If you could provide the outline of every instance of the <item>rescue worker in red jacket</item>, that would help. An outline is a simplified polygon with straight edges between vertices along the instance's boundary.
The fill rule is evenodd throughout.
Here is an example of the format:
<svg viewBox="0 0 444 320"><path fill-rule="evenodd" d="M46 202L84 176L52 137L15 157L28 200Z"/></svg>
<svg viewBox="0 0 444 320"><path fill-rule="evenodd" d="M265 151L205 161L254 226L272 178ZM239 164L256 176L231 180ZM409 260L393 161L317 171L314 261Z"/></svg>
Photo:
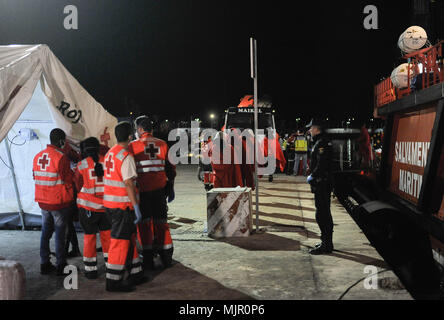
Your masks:
<svg viewBox="0 0 444 320"><path fill-rule="evenodd" d="M166 201L171 202L174 198L174 179L176 175L176 171L175 166L168 161L168 147L166 142L153 136L153 124L145 117L136 122L139 139L131 142L128 149L135 157L138 175L138 184L140 188L140 205L143 217L141 222L138 226L139 241L143 247L143 263L145 268L154 269L154 255L158 253L162 262L164 268L170 267L172 263L173 245L168 223L167 222L167 205Z"/></svg>
<svg viewBox="0 0 444 320"><path fill-rule="evenodd" d="M70 168L70 162L67 156L62 152L65 142L66 136L63 130L56 128L50 132L50 143L47 148L37 154L33 160L33 175L35 182L35 200L39 205L42 211L42 230L40 246L41 268L41 274L48 274L56 270L58 275L63 275L64 268L66 264L65 241L67 222L70 218L72 207L74 203L73 180L73 173ZM55 230L55 235L56 267L50 263L50 249L49 242Z"/></svg>
<svg viewBox="0 0 444 320"><path fill-rule="evenodd" d="M221 131L216 134L214 139L209 146L210 149L208 154L211 158L211 162L214 178L214 188L226 188L239 186L243 186L241 169L240 168L240 164L235 164L235 157L240 156L235 154L235 149L228 140L230 136Z"/></svg>
<svg viewBox="0 0 444 320"><path fill-rule="evenodd" d="M242 146L241 155L241 162L240 166L242 177L242 181L243 185L250 188L255 189L255 180L254 175L255 171L254 158L255 158L254 153L254 145L255 141L254 134L253 130L249 129L245 129L242 133L242 136L238 136L238 139L241 139Z"/></svg>
<svg viewBox="0 0 444 320"><path fill-rule="evenodd" d="M267 128L265 131L265 136L263 142L263 154L269 161L271 160L280 170L282 173L284 170L286 165L286 161L283 153L278 141L279 141L279 136L275 130L271 128ZM276 168L271 168L271 171L269 175L269 182L273 182L273 175Z"/></svg>
<svg viewBox="0 0 444 320"><path fill-rule="evenodd" d="M360 135L356 141L359 145L359 150L360 166L363 168L369 168L371 165L370 159L371 159L372 152L371 141L366 125L365 121L361 127L360 131Z"/></svg>
<svg viewBox="0 0 444 320"><path fill-rule="evenodd" d="M137 252L136 243L137 224L141 221L142 217L138 201L138 192L135 185L135 181L137 177L136 167L133 156L127 150L129 142L132 140L132 128L130 122L120 122L115 128L115 134L118 143L107 152L104 159L104 189L103 204L111 221L111 237L108 255L108 260L106 278L106 291L132 291L133 285L138 284L144 281L143 272L141 262ZM123 280L126 268L129 274L128 280Z"/></svg>
<svg viewBox="0 0 444 320"><path fill-rule="evenodd" d="M104 182L103 184L104 170L104 156L99 155L100 144L96 137L90 137L82 142L82 154L85 158L77 164L74 179L78 191L77 198L77 205L79 209L79 220L81 225L84 230L84 240L83 259L85 267L85 276L89 279L97 279L97 267L96 235L100 230L100 238L105 262L107 262L111 233L111 224L105 212L105 208L103 204Z"/></svg>

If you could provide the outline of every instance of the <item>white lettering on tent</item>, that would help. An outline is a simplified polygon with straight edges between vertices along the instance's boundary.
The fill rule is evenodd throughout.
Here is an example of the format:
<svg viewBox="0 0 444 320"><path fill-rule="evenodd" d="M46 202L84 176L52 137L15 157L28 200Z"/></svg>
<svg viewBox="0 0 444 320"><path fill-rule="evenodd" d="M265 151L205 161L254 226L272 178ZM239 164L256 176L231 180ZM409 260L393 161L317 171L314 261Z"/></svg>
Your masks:
<svg viewBox="0 0 444 320"><path fill-rule="evenodd" d="M66 7L65 5L63 12L64 14L68 14L65 18L63 22L64 27L67 31L72 29L77 30L78 28L78 11L76 6L72 5L67 5Z"/></svg>
<svg viewBox="0 0 444 320"><path fill-rule="evenodd" d="M60 105L55 107L62 113L62 115L70 119L73 124L76 124L81 120L82 116L82 111L74 108L75 109L70 109L70 104L64 101L62 101Z"/></svg>

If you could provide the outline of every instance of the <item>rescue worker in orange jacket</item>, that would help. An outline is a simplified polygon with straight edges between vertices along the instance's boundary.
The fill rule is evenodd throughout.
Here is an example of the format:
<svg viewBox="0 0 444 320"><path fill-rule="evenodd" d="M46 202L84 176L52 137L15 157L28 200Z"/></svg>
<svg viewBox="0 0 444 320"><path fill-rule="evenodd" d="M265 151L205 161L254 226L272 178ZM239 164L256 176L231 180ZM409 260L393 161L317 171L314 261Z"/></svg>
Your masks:
<svg viewBox="0 0 444 320"><path fill-rule="evenodd" d="M108 255L108 260L106 278L106 291L132 291L133 285L138 284L144 281L142 266L136 247L136 236L137 230L136 225L141 221L142 217L138 201L138 192L135 185L135 181L137 177L136 167L133 156L127 150L129 142L132 140L132 128L130 122L121 122L115 128L115 134L118 143L107 152L104 159L104 189L103 204L111 221L111 238ZM129 276L127 280L123 281L125 269L129 272Z"/></svg>
<svg viewBox="0 0 444 320"><path fill-rule="evenodd" d="M254 175L255 171L254 156L254 145L255 141L254 132L250 129L246 129L242 134L242 144L241 165L240 165L242 177L243 186L250 187L253 191L255 188L255 180Z"/></svg>
<svg viewBox="0 0 444 320"><path fill-rule="evenodd" d="M57 127L50 132L50 144L43 150L36 155L33 160L33 175L35 182L35 200L39 205L42 211L42 230L40 246L41 268L41 274L48 274L56 270L58 275L63 275L64 268L66 265L65 240L67 221L69 220L74 202L73 181L73 173L70 168L70 162L68 158L62 151L66 138L65 132ZM56 267L50 263L50 249L49 242L55 230Z"/></svg>
<svg viewBox="0 0 444 320"><path fill-rule="evenodd" d="M230 187L243 186L242 177L242 173L240 168L240 164L235 164L235 160L239 155L235 154L235 149L228 140L230 136L221 131L220 130L216 135L213 141L209 145L209 155L211 158L211 163L213 171L214 181L214 188L226 188Z"/></svg>
<svg viewBox="0 0 444 320"><path fill-rule="evenodd" d="M175 166L168 161L168 147L166 142L153 136L153 124L145 117L136 122L139 139L131 142L128 149L134 156L136 163L138 175L138 184L140 188L140 205L143 217L141 222L138 226L138 231L139 240L143 248L143 263L145 268L154 269L154 255L158 253L162 262L164 268L170 267L172 263L173 245L168 223L167 222L167 205L166 201L171 202L174 198L174 179L176 175L176 171Z"/></svg>
<svg viewBox="0 0 444 320"><path fill-rule="evenodd" d="M286 161L283 153L278 141L279 140L279 136L275 130L271 128L267 128L265 131L265 136L263 142L263 154L269 161L271 160L280 170L282 173L284 170L286 165ZM273 182L273 175L276 168L272 168L269 177L269 182Z"/></svg>
<svg viewBox="0 0 444 320"><path fill-rule="evenodd" d="M104 170L104 156L99 155L100 144L96 137L90 137L82 142L82 154L85 158L77 164L74 179L78 191L77 198L77 205L79 209L79 220L81 225L84 230L84 240L83 259L85 267L85 276L89 279L97 279L97 267L96 235L100 230L100 238L105 262L107 262L111 233L111 224L106 213L103 204L104 182L103 184Z"/></svg>

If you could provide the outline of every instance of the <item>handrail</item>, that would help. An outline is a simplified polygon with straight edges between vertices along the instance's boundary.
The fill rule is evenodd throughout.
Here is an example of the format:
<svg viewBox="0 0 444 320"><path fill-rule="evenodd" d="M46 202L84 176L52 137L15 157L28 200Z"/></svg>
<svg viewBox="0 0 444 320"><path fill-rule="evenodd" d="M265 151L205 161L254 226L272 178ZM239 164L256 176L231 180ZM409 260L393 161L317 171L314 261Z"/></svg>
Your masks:
<svg viewBox="0 0 444 320"><path fill-rule="evenodd" d="M408 76L413 70L415 75L416 76L412 79L408 77L407 88L401 89L395 88L390 78L385 79L376 85L374 89L374 117L378 117L377 113L377 109L387 104L411 94L413 90L422 90L439 83L444 82L444 65L443 48L444 40L440 40L436 45L429 47L405 55L402 57L408 61L408 68L407 72Z"/></svg>

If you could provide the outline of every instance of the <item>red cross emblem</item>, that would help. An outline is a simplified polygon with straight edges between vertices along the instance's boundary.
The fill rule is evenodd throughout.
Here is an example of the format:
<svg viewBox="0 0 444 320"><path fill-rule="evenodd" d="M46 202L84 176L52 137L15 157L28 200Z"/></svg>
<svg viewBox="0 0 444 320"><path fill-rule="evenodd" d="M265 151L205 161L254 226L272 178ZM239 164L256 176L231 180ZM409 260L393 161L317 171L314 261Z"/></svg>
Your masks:
<svg viewBox="0 0 444 320"><path fill-rule="evenodd" d="M106 173L108 177L109 175L110 177L111 171L114 171L114 164L113 157L113 153L110 153L108 156L108 157L105 162Z"/></svg>
<svg viewBox="0 0 444 320"><path fill-rule="evenodd" d="M44 153L39 159L38 157L38 162L37 162L42 171L46 171L46 168L49 166L51 158L50 160L48 153Z"/></svg>
<svg viewBox="0 0 444 320"><path fill-rule="evenodd" d="M103 133L100 137L100 141L104 143L103 144L107 146L108 148L108 142L110 139L110 135L107 131L108 127L105 127L105 129Z"/></svg>
<svg viewBox="0 0 444 320"><path fill-rule="evenodd" d="M156 159L156 155L160 153L160 149L156 147L154 143L149 143L147 147L145 147L144 153L149 156L150 159Z"/></svg>
<svg viewBox="0 0 444 320"><path fill-rule="evenodd" d="M90 169L89 171L90 179L92 179L96 180L97 185L98 184L103 183L103 175L102 177L98 177L95 172L95 169Z"/></svg>

